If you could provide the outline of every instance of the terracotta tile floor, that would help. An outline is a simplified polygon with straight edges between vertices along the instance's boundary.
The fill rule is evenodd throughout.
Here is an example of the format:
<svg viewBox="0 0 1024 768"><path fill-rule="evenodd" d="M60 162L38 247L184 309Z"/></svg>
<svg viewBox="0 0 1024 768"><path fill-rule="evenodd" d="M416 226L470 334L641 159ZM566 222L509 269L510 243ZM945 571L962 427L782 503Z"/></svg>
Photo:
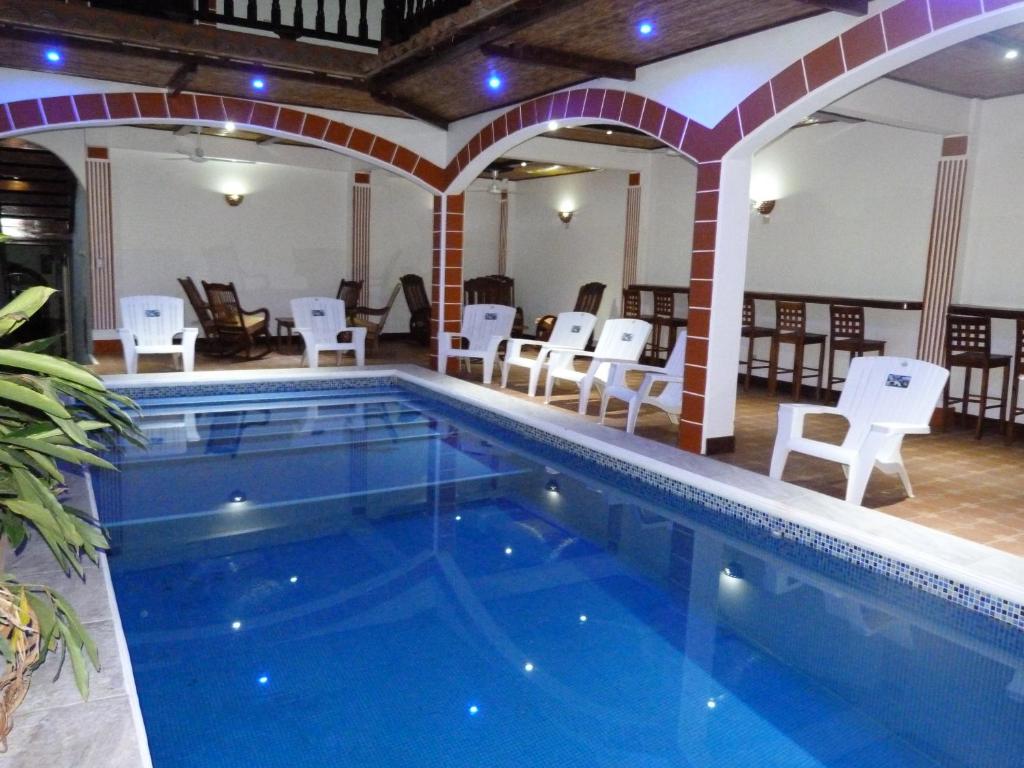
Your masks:
<svg viewBox="0 0 1024 768"><path fill-rule="evenodd" d="M907 498L897 477L874 472L864 500L865 506L1024 557L1024 429L1014 444L1009 446L991 430L980 441L964 428L955 427L946 432L905 438L903 454L915 491L915 498ZM775 432L775 416L779 398L769 398L761 389L739 394L736 424L736 452L714 458L763 474L767 474ZM846 480L838 464L792 454L784 479L832 496L843 497ZM427 365L426 350L406 342L385 340L377 354L367 358L369 364L408 363ZM299 355L274 354L255 362L226 361L197 355L198 369L298 367ZM666 443L675 443L675 428L664 415L650 408L641 412L636 434ZM808 436L840 442L845 422L839 418L818 416L808 419ZM124 370L120 356L102 356L95 369L100 373L120 373ZM552 406L575 411L576 399L566 387L553 399ZM158 358L143 358L141 372L173 370ZM514 377L509 393L524 398L525 376ZM609 411L608 423L615 427L624 427L624 409ZM597 405L592 400L588 418L596 419ZM479 382L479 367L467 379Z"/></svg>

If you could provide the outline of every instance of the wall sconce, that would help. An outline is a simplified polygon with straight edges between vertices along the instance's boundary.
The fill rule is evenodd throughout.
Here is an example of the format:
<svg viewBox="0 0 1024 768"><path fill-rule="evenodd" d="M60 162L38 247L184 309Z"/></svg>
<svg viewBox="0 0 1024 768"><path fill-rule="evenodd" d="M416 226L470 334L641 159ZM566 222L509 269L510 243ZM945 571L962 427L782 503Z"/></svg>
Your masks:
<svg viewBox="0 0 1024 768"><path fill-rule="evenodd" d="M564 225L565 224L567 228L574 216L574 211L570 210L564 210L558 212L558 217Z"/></svg>
<svg viewBox="0 0 1024 768"><path fill-rule="evenodd" d="M766 220L769 218L776 205L776 200L752 200L751 203L753 211L761 215Z"/></svg>
<svg viewBox="0 0 1024 768"><path fill-rule="evenodd" d="M223 196L227 204L232 207L236 207L240 205L244 200L244 195L240 193L227 193Z"/></svg>

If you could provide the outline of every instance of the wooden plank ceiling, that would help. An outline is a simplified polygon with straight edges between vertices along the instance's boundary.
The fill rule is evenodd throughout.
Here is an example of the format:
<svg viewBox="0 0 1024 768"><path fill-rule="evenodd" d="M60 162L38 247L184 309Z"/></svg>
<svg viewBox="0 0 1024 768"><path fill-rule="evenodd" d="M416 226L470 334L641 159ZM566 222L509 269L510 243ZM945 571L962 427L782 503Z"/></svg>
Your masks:
<svg viewBox="0 0 1024 768"><path fill-rule="evenodd" d="M970 39L918 60L889 74L891 78L927 88L968 98L996 98L1024 93L1024 25L1016 25ZM1010 58L1005 54L1012 51L1017 53Z"/></svg>
<svg viewBox="0 0 1024 768"><path fill-rule="evenodd" d="M401 44L372 53L182 23L53 0L0 0L0 66L61 73L129 83L233 96L256 96L281 103L389 115L405 114L441 124L604 75L629 79L638 66L822 12L827 8L863 13L867 0L650 0L643 3L625 3L620 0L476 0L451 16L440 19ZM45 47L61 45L64 59L56 68L42 57ZM505 86L498 92L487 89L486 80L491 71L500 72ZM637 35L637 24L649 18L656 28L648 38ZM267 89L254 95L250 81L255 74L265 75Z"/></svg>

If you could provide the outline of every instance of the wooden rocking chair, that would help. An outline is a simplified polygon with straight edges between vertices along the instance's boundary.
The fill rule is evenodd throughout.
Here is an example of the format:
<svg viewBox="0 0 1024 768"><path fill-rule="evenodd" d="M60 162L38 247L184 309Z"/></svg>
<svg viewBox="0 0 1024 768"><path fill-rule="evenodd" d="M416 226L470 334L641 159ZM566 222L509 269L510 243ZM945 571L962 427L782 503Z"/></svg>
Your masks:
<svg viewBox="0 0 1024 768"><path fill-rule="evenodd" d="M385 306L380 308L356 307L356 313L351 325L366 329L366 346L374 356L378 352L379 339L401 286L396 284Z"/></svg>
<svg viewBox="0 0 1024 768"><path fill-rule="evenodd" d="M222 284L202 282L206 294L210 311L222 349L222 353L235 355L244 350L247 359L260 359L271 352L272 340L269 329L270 321L269 310L262 308L252 311L246 310L241 307L235 287L233 283ZM252 351L259 344L265 345L265 351L254 357Z"/></svg>
<svg viewBox="0 0 1024 768"><path fill-rule="evenodd" d="M430 323L431 309L430 300L424 286L423 278L415 274L405 274L400 279L401 284L410 313L410 335L418 343L425 346L429 344L430 336Z"/></svg>
<svg viewBox="0 0 1024 768"><path fill-rule="evenodd" d="M573 312L585 312L590 314L597 315L606 285L598 282L590 282L580 287ZM539 318L536 325L535 338L540 341L548 341L556 320L556 316L549 314Z"/></svg>
<svg viewBox="0 0 1024 768"><path fill-rule="evenodd" d="M217 334L217 330L208 303L204 300L190 275L178 280L192 308L203 331L204 338L197 340L196 349L202 353L214 355L222 355L220 340Z"/></svg>

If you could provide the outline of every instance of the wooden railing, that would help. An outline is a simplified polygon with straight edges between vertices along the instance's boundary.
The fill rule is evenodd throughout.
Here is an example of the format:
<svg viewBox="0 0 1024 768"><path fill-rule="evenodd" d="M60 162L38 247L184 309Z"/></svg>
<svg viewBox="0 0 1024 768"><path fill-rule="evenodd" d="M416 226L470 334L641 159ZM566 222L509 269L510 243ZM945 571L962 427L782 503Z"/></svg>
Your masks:
<svg viewBox="0 0 1024 768"><path fill-rule="evenodd" d="M283 13L281 0L134 0L92 0L91 5L100 8L132 12L180 21L230 25L243 28L272 32L282 38L291 39L306 37L373 47L379 47L379 40L370 37L370 29L367 0L297 0L286 5L292 6L291 13Z"/></svg>
<svg viewBox="0 0 1024 768"><path fill-rule="evenodd" d="M382 17L381 37L384 44L393 44L405 41L437 19L450 14L470 4L471 0L385 0Z"/></svg>

